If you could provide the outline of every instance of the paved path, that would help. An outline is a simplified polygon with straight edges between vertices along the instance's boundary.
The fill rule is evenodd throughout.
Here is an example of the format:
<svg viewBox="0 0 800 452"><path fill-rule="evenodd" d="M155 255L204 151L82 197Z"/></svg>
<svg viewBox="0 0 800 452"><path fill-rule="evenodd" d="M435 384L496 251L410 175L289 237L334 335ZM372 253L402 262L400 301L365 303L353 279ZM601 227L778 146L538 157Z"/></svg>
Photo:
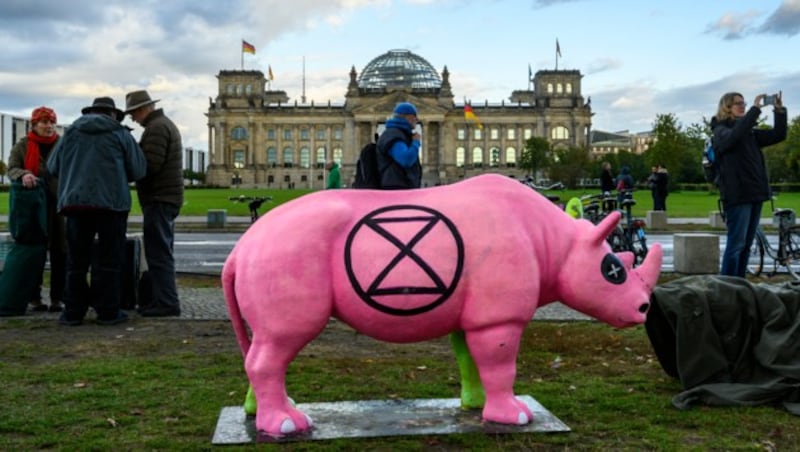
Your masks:
<svg viewBox="0 0 800 452"><path fill-rule="evenodd" d="M182 313L178 320L225 320L229 319L221 289L213 288L179 288L179 296L181 301ZM559 303L553 304L543 307L536 313L535 320L591 320L590 318ZM0 317L0 321L4 319L37 318L57 320L58 313L36 312L29 311L24 317ZM49 304L46 288L43 292L45 298L44 302ZM164 321L175 321L176 317L166 317ZM130 314L135 318L139 316L132 310ZM91 319L93 314L89 314L86 319Z"/></svg>

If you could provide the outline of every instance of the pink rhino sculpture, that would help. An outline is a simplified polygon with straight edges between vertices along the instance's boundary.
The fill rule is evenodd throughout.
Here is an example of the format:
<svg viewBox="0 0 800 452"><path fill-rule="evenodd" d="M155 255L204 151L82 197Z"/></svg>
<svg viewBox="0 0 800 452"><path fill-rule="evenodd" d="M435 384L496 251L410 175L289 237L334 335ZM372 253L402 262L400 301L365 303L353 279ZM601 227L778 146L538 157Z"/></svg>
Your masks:
<svg viewBox="0 0 800 452"><path fill-rule="evenodd" d="M585 220L574 220L542 196L511 178L487 174L447 186L415 190L386 191L364 190L331 190L310 194L275 208L261 218L241 237L225 263L222 274L224 295L256 403L245 409L256 414L256 427L260 434L278 438L311 430L312 419L294 407L285 390L286 369L301 349L322 332L331 316L378 340L400 343L424 341L450 334L461 373L461 405L466 408L481 408L484 421L521 425L532 421L532 412L513 393L519 342L538 307L558 300L579 311L619 328L644 323L662 262L662 249L655 243L641 267L633 268L632 253L613 254L605 239L621 218L616 212L596 226Z"/></svg>

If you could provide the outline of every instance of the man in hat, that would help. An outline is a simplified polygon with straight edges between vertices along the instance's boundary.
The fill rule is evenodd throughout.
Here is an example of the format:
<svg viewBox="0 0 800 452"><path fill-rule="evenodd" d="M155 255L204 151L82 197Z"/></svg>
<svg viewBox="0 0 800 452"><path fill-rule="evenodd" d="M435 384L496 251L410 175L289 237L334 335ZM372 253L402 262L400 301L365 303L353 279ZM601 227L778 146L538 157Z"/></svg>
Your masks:
<svg viewBox="0 0 800 452"><path fill-rule="evenodd" d="M145 157L128 129L118 121L124 116L110 97L100 97L82 111L83 115L72 124L58 142L47 162L47 170L59 179L57 209L66 219L67 254L66 279L63 302L65 306L59 320L62 325L76 326L81 324L90 306L94 307L97 315L96 324L112 325L127 321L128 315L120 309L122 273L128 217L132 202L128 184L144 177L146 169ZM97 236L99 259L96 266L92 266L91 290L87 281L95 235Z"/></svg>
<svg viewBox="0 0 800 452"><path fill-rule="evenodd" d="M414 129L418 122L416 106L408 102L402 102L397 104L393 111L393 117L386 122L385 130L380 136L376 144L378 168L387 168L381 172L381 188L386 189L400 189L419 188L421 184L421 168L419 157L421 138L419 131Z"/></svg>
<svg viewBox="0 0 800 452"><path fill-rule="evenodd" d="M148 317L180 316L181 311L177 290L173 249L175 220L183 203L183 151L180 133L174 123L164 114L163 109L156 109L154 104L160 100L153 100L144 89L126 94L126 114L130 114L133 120L144 128L139 142L147 161L147 175L136 184L137 192L143 215L144 246L148 269L140 287L140 315Z"/></svg>

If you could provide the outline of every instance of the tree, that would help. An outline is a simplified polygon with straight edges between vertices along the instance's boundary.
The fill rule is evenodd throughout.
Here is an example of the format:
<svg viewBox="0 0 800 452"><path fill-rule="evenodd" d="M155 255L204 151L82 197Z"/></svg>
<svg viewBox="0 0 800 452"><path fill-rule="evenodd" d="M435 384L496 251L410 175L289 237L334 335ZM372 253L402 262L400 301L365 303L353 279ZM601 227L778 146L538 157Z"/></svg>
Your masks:
<svg viewBox="0 0 800 452"><path fill-rule="evenodd" d="M535 176L536 172L548 168L551 147L549 142L545 138L537 137L531 137L527 141L518 161L519 167L525 170L530 174Z"/></svg>
<svg viewBox="0 0 800 452"><path fill-rule="evenodd" d="M681 126L674 114L658 114L653 125L656 142L645 154L647 163L651 166L659 164L664 166L670 173L670 180L671 184L679 182L702 182L702 176L700 172L700 161L703 141L700 140L702 127L694 124L691 129L691 133L683 131Z"/></svg>
<svg viewBox="0 0 800 452"><path fill-rule="evenodd" d="M561 182L571 189L577 187L578 180L590 176L588 171L592 164L589 151L584 148L571 147L566 149L559 149L555 151L555 157L554 162L550 164L549 176L552 180Z"/></svg>

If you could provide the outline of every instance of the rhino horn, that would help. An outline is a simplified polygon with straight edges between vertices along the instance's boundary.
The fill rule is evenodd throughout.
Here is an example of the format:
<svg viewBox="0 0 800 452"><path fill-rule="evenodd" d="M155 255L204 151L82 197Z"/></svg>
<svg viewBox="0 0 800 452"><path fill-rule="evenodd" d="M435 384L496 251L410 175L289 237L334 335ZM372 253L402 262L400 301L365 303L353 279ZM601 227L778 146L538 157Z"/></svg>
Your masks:
<svg viewBox="0 0 800 452"><path fill-rule="evenodd" d="M647 286L652 290L657 284L662 265L663 253L660 243L655 243L649 250L642 265L633 270L639 274L639 275Z"/></svg>
<svg viewBox="0 0 800 452"><path fill-rule="evenodd" d="M614 211L608 215L595 227L592 239L594 243L601 244L611 233L615 229L619 222L622 214L618 211Z"/></svg>

